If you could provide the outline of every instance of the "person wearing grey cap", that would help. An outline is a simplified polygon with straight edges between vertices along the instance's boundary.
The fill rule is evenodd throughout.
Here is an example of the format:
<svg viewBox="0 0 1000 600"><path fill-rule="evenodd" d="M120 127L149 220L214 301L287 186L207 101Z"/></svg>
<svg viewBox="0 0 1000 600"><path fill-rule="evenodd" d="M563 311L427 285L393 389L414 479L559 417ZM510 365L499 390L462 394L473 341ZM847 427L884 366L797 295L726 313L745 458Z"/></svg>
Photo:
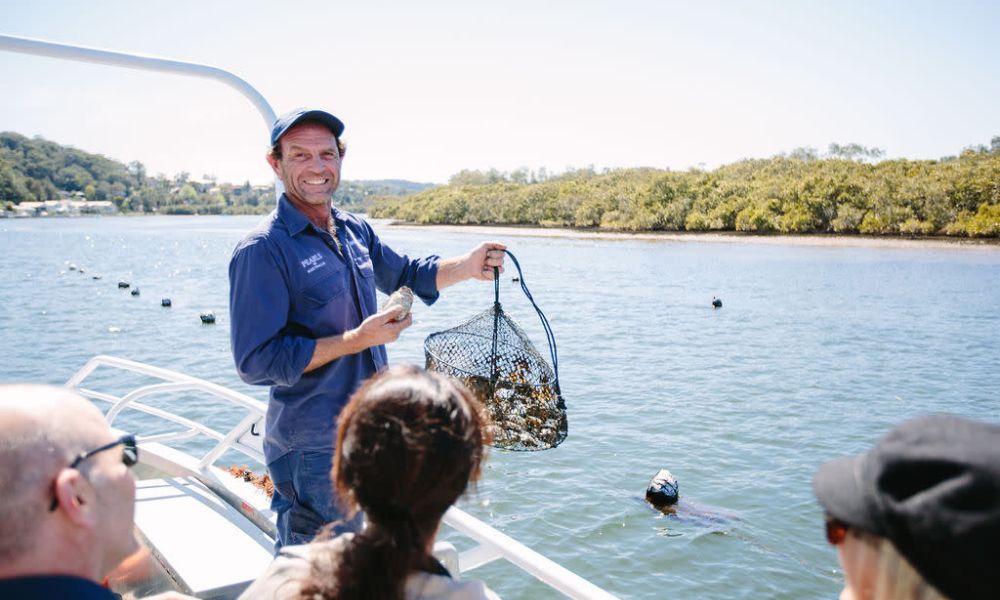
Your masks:
<svg viewBox="0 0 1000 600"><path fill-rule="evenodd" d="M232 352L239 376L247 383L271 387L263 443L269 473L275 486L271 505L277 516L276 552L282 545L306 543L324 524L338 521L342 515L331 494L330 477L336 418L360 383L388 365L385 344L395 341L413 320L398 304L379 311L375 290L390 294L405 286L428 305L436 300L441 289L468 279L494 280L494 267L502 271L505 245L486 241L464 255L443 259L437 256L411 259L383 243L367 221L332 206L333 195L339 184L346 147L342 139L344 122L323 109L297 109L279 118L273 126L267 160L286 190L278 200L276 209L236 246L229 267ZM342 524L345 531L358 528L358 521Z"/></svg>
<svg viewBox="0 0 1000 600"><path fill-rule="evenodd" d="M846 580L841 600L920 599L980 600L1000 598L1000 460L1000 425L982 423L950 415L932 415L906 421L881 438L874 448L863 455L839 458L821 465L813 481L815 495L826 512L826 539L836 547Z"/></svg>

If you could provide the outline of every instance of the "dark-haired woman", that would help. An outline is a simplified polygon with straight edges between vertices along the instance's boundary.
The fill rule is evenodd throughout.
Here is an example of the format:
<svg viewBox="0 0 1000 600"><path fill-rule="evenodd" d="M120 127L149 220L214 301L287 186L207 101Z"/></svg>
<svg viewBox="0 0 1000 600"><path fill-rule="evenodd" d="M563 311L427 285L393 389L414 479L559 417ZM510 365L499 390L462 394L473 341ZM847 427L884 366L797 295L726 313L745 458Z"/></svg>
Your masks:
<svg viewBox="0 0 1000 600"><path fill-rule="evenodd" d="M329 525L311 544L284 547L265 573L241 595L241 600L314 598L347 599L466 600L497 599L495 594L478 581L455 581L430 553L443 514L465 491L469 482L478 478L488 436L480 405L463 386L445 377L416 367L393 367L371 378L353 395L339 418L335 457L331 476L337 496L351 514L363 510L368 524L362 532L331 537Z"/></svg>

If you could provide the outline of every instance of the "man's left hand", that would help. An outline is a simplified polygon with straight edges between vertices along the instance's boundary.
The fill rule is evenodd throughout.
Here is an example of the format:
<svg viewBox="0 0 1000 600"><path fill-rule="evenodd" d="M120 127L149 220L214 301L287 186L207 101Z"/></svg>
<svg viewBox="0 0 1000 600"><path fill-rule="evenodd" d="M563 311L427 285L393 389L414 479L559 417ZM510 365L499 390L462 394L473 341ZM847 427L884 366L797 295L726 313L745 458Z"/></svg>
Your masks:
<svg viewBox="0 0 1000 600"><path fill-rule="evenodd" d="M498 242L483 242L469 253L467 260L470 278L492 281L494 278L494 268L498 268L500 273L505 272L503 267L505 256L505 245Z"/></svg>

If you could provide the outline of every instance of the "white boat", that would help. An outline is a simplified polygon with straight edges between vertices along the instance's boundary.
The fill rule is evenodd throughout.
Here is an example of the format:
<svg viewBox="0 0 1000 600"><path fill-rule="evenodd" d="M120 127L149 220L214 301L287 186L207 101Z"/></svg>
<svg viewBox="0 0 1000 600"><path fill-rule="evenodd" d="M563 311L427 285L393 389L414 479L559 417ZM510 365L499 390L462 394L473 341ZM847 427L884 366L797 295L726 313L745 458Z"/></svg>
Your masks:
<svg viewBox="0 0 1000 600"><path fill-rule="evenodd" d="M65 385L106 408L104 415L117 434L137 433L140 459L134 470L138 481L134 528L143 548L127 560L108 578L110 587L127 599L173 589L202 598L234 598L263 571L272 558L276 523L265 492L251 483L232 475L223 463L236 457L257 465L264 464L262 439L266 406L263 402L219 385L170 370L111 356L92 357ZM455 532L468 541L469 547L460 552L451 541L437 541L433 551L454 577L462 577L481 566L502 559L570 598L607 599L614 596L454 506L444 515L445 532ZM237 423L223 432L161 407L161 403L182 394L185 404L229 416ZM123 392L92 388L95 381L113 390L138 379L141 383ZM197 453L177 449L178 441L190 449L199 438L207 450ZM141 431L127 431L121 422L143 423Z"/></svg>
<svg viewBox="0 0 1000 600"><path fill-rule="evenodd" d="M135 598L172 589L201 598L234 598L265 569L274 554L275 518L265 491L229 473L225 463L244 460L259 466L264 464L262 439L266 404L220 385L166 369L111 356L96 356L69 379L65 385L106 408L104 415L115 432L136 434L141 449L135 471L137 479L135 531L143 546L108 578L110 587L125 598ZM446 541L437 541L433 551L455 578L502 559L570 598L607 599L614 596L454 506L443 517ZM238 77L216 67L0 35L0 50L139 69L203 77L223 82L241 92L260 112L268 131L276 116L260 92ZM235 424L220 431L165 406L182 394L185 406L197 406L200 412L232 415ZM461 552L451 540L457 538Z"/></svg>

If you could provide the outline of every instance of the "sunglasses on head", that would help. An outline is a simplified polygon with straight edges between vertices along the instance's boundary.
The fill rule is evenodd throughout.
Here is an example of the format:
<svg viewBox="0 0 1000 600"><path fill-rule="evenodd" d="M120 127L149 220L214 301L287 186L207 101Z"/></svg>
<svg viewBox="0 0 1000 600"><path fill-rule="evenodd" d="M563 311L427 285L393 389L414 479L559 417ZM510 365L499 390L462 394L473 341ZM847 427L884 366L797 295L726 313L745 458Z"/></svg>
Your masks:
<svg viewBox="0 0 1000 600"><path fill-rule="evenodd" d="M826 515L825 528L826 538L829 543L834 546L840 545L846 539L849 528L847 524L830 515Z"/></svg>
<svg viewBox="0 0 1000 600"><path fill-rule="evenodd" d="M96 448L78 454L69 464L68 468L74 469L80 465L80 463L99 453L123 445L121 461L127 467L133 467L138 461L139 452L134 434L127 434L114 441ZM58 499L54 497L50 508L50 512L55 510L58 505Z"/></svg>

